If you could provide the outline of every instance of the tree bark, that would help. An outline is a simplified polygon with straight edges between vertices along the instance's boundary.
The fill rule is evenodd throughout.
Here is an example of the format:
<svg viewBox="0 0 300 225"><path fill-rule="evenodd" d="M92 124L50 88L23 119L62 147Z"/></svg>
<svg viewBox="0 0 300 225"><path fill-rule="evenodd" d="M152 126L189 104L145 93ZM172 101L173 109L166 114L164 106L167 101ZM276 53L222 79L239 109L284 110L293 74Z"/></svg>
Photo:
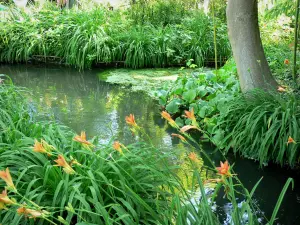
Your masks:
<svg viewBox="0 0 300 225"><path fill-rule="evenodd" d="M232 48L234 57L237 67L241 88L243 92L256 88L264 89L265 90L276 89L278 85L271 73L268 63L265 56L260 36L258 21L258 4L257 0L228 0L227 11L227 21L229 38Z"/></svg>

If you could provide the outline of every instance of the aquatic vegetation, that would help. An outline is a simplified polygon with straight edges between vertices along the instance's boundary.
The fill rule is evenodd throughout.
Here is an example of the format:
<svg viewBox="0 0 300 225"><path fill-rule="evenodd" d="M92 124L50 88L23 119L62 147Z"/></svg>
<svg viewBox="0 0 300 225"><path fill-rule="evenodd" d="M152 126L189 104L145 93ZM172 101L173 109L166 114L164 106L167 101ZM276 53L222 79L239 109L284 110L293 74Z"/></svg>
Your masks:
<svg viewBox="0 0 300 225"><path fill-rule="evenodd" d="M194 59L194 63L200 66L214 57L213 33L210 18L200 11L193 13L179 24L169 24L165 26L148 23L141 25L130 20L128 12L112 11L99 7L84 11L76 9L68 11L62 11L55 9L32 10L29 14L15 10L7 20L0 21L0 61L9 63L34 61L63 63L74 66L80 69L89 68L96 64L120 63L130 68L163 67L183 64L190 59ZM221 61L230 56L230 47L227 39L226 26L220 22L218 36L218 50Z"/></svg>
<svg viewBox="0 0 300 225"><path fill-rule="evenodd" d="M176 117L176 122L179 126L192 125L197 126L197 123L200 123L202 128L212 129L216 121L214 118L226 104L236 96L237 96L240 91L239 83L236 77L236 69L234 62L230 61L221 69L217 71L198 72L197 70L188 75L179 76L178 78L172 86L157 91L156 96L159 100L159 102L166 110L170 114Z"/></svg>
<svg viewBox="0 0 300 225"><path fill-rule="evenodd" d="M108 83L116 84L130 88L133 91L141 91L146 92L149 96L154 97L154 93L161 88L171 86L180 74L188 74L193 70L189 70L183 71L176 68L153 68L151 69L139 69L135 70L129 69L114 69L106 70L98 74L99 79L104 81Z"/></svg>

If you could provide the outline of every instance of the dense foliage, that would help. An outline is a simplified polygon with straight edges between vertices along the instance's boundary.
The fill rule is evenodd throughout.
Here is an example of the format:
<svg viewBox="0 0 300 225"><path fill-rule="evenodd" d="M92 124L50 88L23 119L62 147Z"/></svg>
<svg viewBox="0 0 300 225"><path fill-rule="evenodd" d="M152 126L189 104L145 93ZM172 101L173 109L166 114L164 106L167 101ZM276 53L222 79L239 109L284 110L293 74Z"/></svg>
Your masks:
<svg viewBox="0 0 300 225"><path fill-rule="evenodd" d="M221 69L216 72L193 72L190 76L185 75L178 78L174 85L170 88L163 89L157 92L160 103L164 108L176 118L176 122L180 127L194 123L186 116L185 110L193 110L198 124L201 124L201 128L207 131L212 138L212 142L219 148L224 149L226 154L230 149L240 154L245 157L256 159L262 165L270 161L283 165L288 164L292 166L298 163L300 156L298 142L300 138L298 130L300 125L300 116L298 95L291 93L286 93L288 90L281 87L283 94L277 93L266 93L262 91L257 91L244 95L240 94L239 83L236 77L236 70L233 62L229 62Z"/></svg>
<svg viewBox="0 0 300 225"><path fill-rule="evenodd" d="M241 96L228 103L226 108L220 115L216 129L221 129L217 131L222 134L222 146L226 146L226 152L231 148L234 152L238 152L244 156L253 158L259 160L261 164L265 163L269 161L273 161L282 165L286 163L292 166L299 162L300 152L298 142L300 139L300 105L299 96L290 94L266 93L262 91L256 91Z"/></svg>
<svg viewBox="0 0 300 225"><path fill-rule="evenodd" d="M218 114L223 107L239 93L240 90L238 81L236 77L236 68L234 63L232 60L223 67L223 68L217 71L207 71L195 70L192 74L180 76L172 86L171 88L167 87L166 89L159 90L156 94L159 99L160 104L170 113L176 117L176 122L181 126L191 124L191 120L185 117L185 110L194 110L194 113L199 123L203 126L210 130L214 127L216 121L214 116Z"/></svg>
<svg viewBox="0 0 300 225"><path fill-rule="evenodd" d="M210 172L217 179L210 179L205 182L214 184L216 188L212 195L206 194L200 170L201 161L194 152L187 156L192 167L188 172L191 176L193 187L189 192L184 188L183 181L173 173L181 168L170 163L170 159L174 159L174 153L162 152L146 144L138 143L126 147L120 143L109 146L93 146L91 142L85 139L85 135L77 136L68 128L51 121L47 123L36 121L22 95L23 90L15 88L6 77L6 85L1 79L0 92L1 119L0 164L0 188L6 190L0 196L1 209L0 216L2 224L86 224L204 224L220 224L219 219L212 207L218 194L222 194L221 190L223 186L228 200L234 206L230 214L231 222L235 224L258 224L260 219L256 213L257 209L251 199L258 184L253 189L250 193L245 189L229 166L227 162L215 169L212 161ZM292 181L288 180L279 199L272 216L268 224L273 224L285 192ZM138 135L140 128L135 121L133 116L126 119L132 130ZM188 134L182 133L181 139L186 143L191 139ZM201 193L201 200L193 200L195 191ZM245 199L240 206L236 203L237 196ZM174 125L171 120L167 117L169 122ZM205 154L200 147L201 153ZM238 184L238 188L233 184Z"/></svg>
<svg viewBox="0 0 300 225"><path fill-rule="evenodd" d="M171 21L167 24L158 24L149 22L141 24L130 19L130 12L125 11L110 11L104 8L96 7L85 11L74 9L67 11L61 11L54 9L33 10L29 14L14 10L10 15L10 19L3 19L0 23L0 62L27 62L34 59L49 62L54 61L73 65L79 68L88 68L97 63L115 63L124 62L125 66L133 68L152 67L161 67L184 64L188 59L195 59L194 63L200 66L209 61L213 61L214 52L212 20L201 11L189 12L189 16L182 18L178 21ZM219 23L217 36L219 57L221 61L230 56L230 48L226 33L226 25Z"/></svg>
<svg viewBox="0 0 300 225"><path fill-rule="evenodd" d="M294 39L294 34L293 23L291 18L284 15L281 15L273 19L269 19L265 17L262 17L260 22L261 30L261 34L264 48L268 62L274 76L278 79L287 82L292 83L288 81L290 81L292 77L292 63L293 59ZM298 68L299 66L299 62L297 62Z"/></svg>

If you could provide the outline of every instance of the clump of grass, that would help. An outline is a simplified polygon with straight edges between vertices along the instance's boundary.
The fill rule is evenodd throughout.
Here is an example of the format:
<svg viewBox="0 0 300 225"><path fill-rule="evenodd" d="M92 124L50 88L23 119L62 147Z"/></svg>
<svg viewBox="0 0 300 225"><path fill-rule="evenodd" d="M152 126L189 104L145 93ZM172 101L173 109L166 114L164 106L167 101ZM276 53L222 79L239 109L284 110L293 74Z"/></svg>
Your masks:
<svg viewBox="0 0 300 225"><path fill-rule="evenodd" d="M244 156L254 158L258 160L263 164L269 161L273 161L282 165L287 163L291 166L295 165L298 161L300 156L298 143L300 139L299 127L300 111L298 96L293 94L288 94L268 93L261 91L256 91L246 94L244 94L228 103L226 109L221 113L216 129L220 129L225 132L225 136L223 140L223 145L228 147L225 148L226 152L232 148L235 153L239 153ZM296 142L288 142L290 137Z"/></svg>

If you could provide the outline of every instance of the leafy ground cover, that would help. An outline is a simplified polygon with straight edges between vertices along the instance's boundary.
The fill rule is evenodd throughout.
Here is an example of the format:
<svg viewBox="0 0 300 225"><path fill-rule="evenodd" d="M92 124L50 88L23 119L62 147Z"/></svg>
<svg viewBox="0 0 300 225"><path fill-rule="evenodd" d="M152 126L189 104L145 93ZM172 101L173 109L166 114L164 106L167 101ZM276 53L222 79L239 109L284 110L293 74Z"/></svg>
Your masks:
<svg viewBox="0 0 300 225"><path fill-rule="evenodd" d="M211 140L218 148L222 148L226 153L230 150L245 157L251 158L259 161L262 166L271 161L283 165L287 164L292 167L299 163L300 153L298 144L300 137L298 132L300 124L300 107L299 96L290 89L280 87L279 92L269 93L257 90L246 94L241 93L239 87L234 62L230 61L222 69L212 72L194 72L189 75L179 76L175 83L171 87L159 90L156 94L162 107L164 107L173 117L179 126L194 125L194 123L186 113L191 110L198 124L212 136ZM282 67L287 66L282 62Z"/></svg>

